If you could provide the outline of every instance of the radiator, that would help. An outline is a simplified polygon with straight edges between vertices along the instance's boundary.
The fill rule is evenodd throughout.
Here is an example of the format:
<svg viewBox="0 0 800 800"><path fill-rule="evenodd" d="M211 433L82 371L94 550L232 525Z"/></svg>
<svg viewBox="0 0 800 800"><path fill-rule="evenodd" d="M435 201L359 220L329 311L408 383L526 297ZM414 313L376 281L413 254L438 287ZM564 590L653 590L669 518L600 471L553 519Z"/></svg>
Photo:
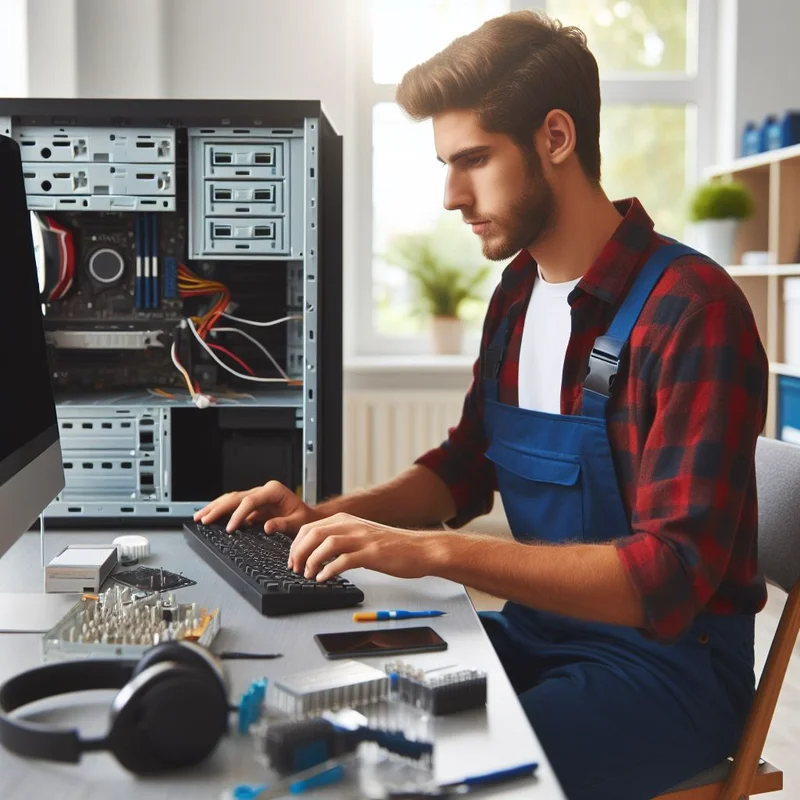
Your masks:
<svg viewBox="0 0 800 800"><path fill-rule="evenodd" d="M448 429L459 422L465 394L464 390L419 390L415 391L377 390L348 390L344 397L344 442L343 481L345 491L372 486L390 479L409 467L417 457L446 438Z"/></svg>

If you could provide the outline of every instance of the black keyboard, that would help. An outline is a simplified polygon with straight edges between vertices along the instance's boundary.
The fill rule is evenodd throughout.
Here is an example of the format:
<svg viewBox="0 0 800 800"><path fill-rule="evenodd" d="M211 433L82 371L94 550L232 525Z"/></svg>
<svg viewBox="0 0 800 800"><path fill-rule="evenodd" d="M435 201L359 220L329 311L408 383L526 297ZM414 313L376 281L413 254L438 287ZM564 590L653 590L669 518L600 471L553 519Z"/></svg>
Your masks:
<svg viewBox="0 0 800 800"><path fill-rule="evenodd" d="M223 526L186 522L184 526L184 534L190 546L235 589L263 614L269 616L349 607L364 602L364 593L344 578L337 577L323 583L317 583L291 571L287 566L291 538L279 533L267 535L259 528L246 528L229 534Z"/></svg>

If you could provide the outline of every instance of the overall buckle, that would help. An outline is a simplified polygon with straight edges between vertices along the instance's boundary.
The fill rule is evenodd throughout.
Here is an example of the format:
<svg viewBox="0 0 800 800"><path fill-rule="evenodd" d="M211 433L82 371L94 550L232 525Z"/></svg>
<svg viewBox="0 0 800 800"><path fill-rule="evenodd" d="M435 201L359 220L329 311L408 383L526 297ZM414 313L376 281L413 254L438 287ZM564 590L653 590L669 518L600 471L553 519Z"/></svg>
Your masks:
<svg viewBox="0 0 800 800"><path fill-rule="evenodd" d="M625 342L609 336L600 336L596 340L589 359L587 375L583 387L605 397L610 397L614 381L618 371L622 352Z"/></svg>

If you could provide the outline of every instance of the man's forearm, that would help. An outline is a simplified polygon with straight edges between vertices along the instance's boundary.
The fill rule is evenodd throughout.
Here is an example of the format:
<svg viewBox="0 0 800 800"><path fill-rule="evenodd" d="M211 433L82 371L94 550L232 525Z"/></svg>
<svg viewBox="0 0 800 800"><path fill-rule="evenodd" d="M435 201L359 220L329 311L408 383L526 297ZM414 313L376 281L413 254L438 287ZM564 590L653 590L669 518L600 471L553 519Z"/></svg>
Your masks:
<svg viewBox="0 0 800 800"><path fill-rule="evenodd" d="M387 525L409 528L424 527L443 522L454 517L456 509L452 496L447 486L434 472L423 466L415 465L391 481L368 490L352 493L320 503L314 509L323 517L342 512Z"/></svg>
<svg viewBox="0 0 800 800"><path fill-rule="evenodd" d="M613 545L531 545L468 534L442 534L433 532L430 554L431 573L494 595L542 610L582 619L641 628L645 623L642 603L624 569Z"/></svg>

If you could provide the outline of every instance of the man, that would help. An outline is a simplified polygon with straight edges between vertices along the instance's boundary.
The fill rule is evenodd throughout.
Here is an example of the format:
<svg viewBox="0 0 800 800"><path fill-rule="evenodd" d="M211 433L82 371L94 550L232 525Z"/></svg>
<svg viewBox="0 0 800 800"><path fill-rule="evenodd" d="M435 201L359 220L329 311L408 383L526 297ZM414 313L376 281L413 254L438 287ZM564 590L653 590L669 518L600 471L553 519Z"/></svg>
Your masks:
<svg viewBox="0 0 800 800"><path fill-rule="evenodd" d="M530 12L518 12L492 20L404 76L397 101L414 119L432 118L437 156L447 167L445 207L462 212L491 260L513 257L490 303L479 356L461 420L441 446L423 455L411 469L385 486L308 507L278 482L218 498L196 515L205 522L231 514L229 529L245 521L266 520L265 530L295 533L289 566L321 581L352 567L367 567L400 577L437 575L509 599L502 612L480 616L569 799L647 800L734 752L753 694L753 620L765 601L765 585L757 573L757 516L754 459L756 439L765 422L767 363L748 304L724 270L706 258L654 233L652 222L636 199L611 204L600 187L598 68L581 32ZM454 528L489 510L498 487L516 542L419 528L443 522Z"/></svg>

